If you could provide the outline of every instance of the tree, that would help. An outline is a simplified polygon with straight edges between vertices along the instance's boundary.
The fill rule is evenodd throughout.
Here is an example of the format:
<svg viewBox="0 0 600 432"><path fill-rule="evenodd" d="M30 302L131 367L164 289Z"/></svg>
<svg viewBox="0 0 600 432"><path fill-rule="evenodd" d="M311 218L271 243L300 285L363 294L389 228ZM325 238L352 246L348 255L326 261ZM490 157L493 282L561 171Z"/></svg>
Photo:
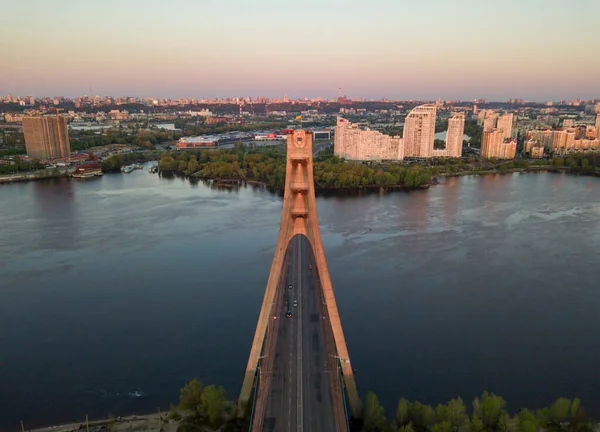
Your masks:
<svg viewBox="0 0 600 432"><path fill-rule="evenodd" d="M202 404L202 400L203 386L201 382L196 378L195 378L180 390L180 402L179 407L181 410L190 411L197 415L201 414Z"/></svg>
<svg viewBox="0 0 600 432"><path fill-rule="evenodd" d="M397 422L401 426L408 424L409 418L409 414L411 405L409 401L404 398L401 398L398 404L396 415Z"/></svg>
<svg viewBox="0 0 600 432"><path fill-rule="evenodd" d="M206 387L202 393L201 398L205 414L211 426L218 427L223 423L223 417L227 400L226 399L224 390L222 386L217 387L212 385Z"/></svg>
<svg viewBox="0 0 600 432"><path fill-rule="evenodd" d="M432 428L431 427L431 432L453 432L454 428L453 430L452 424L449 421L445 420L444 421L434 424Z"/></svg>
<svg viewBox="0 0 600 432"><path fill-rule="evenodd" d="M368 432L376 432L385 431L386 427L386 420L383 407L381 406L377 396L372 392L370 391L366 393L364 412L364 430Z"/></svg>
<svg viewBox="0 0 600 432"><path fill-rule="evenodd" d="M410 415L411 420L414 425L418 428L427 428L435 423L435 412L431 406L422 404L422 403L418 401L413 403L411 408Z"/></svg>
<svg viewBox="0 0 600 432"><path fill-rule="evenodd" d="M580 400L579 398L575 398L572 402L571 404L570 411L570 418L573 419L577 417L580 407Z"/></svg>
<svg viewBox="0 0 600 432"><path fill-rule="evenodd" d="M412 424L413 423L407 423L409 424L400 427L399 432L415 432L415 430Z"/></svg>
<svg viewBox="0 0 600 432"><path fill-rule="evenodd" d="M168 417L169 419L177 421L181 419L181 414L180 416L179 410L177 406L173 404L170 404L170 407Z"/></svg>
<svg viewBox="0 0 600 432"><path fill-rule="evenodd" d="M189 161L187 165L187 172L188 174L192 174L198 171L199 166L195 156L192 156Z"/></svg>
<svg viewBox="0 0 600 432"><path fill-rule="evenodd" d="M486 427L494 429L498 426L499 419L504 410L506 403L503 398L492 393L485 391L480 399L475 397L473 404L474 413L482 420Z"/></svg>
<svg viewBox="0 0 600 432"><path fill-rule="evenodd" d="M564 398L558 398L555 402L549 409L549 420L555 423L560 423L564 421L569 417L571 405L571 400Z"/></svg>
<svg viewBox="0 0 600 432"><path fill-rule="evenodd" d="M457 428L467 424L468 420L468 416L466 412L466 408L463 401L460 397L451 399L448 403L446 412L447 414L447 419L452 423L453 427Z"/></svg>

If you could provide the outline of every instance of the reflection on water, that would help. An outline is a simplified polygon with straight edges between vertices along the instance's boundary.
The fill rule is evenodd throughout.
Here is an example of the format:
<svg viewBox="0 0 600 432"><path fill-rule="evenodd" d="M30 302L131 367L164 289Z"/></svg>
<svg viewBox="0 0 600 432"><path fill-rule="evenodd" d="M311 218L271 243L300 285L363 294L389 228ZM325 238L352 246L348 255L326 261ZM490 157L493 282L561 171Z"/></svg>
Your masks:
<svg viewBox="0 0 600 432"><path fill-rule="evenodd" d="M195 376L207 383L222 383L232 398L239 389L276 242L282 198L261 186L212 187L210 183L149 174L145 170L84 181L60 180L0 186L0 347L0 407L0 430L14 429L23 418L28 426L77 418L149 411L177 400L179 387ZM459 395L468 401L487 388L506 397L511 407L548 405L556 396L581 397L592 413L600 404L598 367L600 293L596 284L600 242L600 179L546 173L450 178L430 190L388 193L369 191L358 196L322 195L317 199L323 242L360 391L374 390L392 413L400 396L434 404Z"/></svg>

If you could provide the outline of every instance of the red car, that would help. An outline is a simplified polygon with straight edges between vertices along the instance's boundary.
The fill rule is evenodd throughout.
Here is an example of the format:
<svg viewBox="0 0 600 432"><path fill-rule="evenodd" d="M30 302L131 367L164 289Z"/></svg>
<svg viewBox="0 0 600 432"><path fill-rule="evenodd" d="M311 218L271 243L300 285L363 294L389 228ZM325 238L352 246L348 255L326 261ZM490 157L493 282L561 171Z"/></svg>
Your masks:
<svg viewBox="0 0 600 432"><path fill-rule="evenodd" d="M309 265L308 269L309 267L309 270L312 270L312 265Z"/></svg>

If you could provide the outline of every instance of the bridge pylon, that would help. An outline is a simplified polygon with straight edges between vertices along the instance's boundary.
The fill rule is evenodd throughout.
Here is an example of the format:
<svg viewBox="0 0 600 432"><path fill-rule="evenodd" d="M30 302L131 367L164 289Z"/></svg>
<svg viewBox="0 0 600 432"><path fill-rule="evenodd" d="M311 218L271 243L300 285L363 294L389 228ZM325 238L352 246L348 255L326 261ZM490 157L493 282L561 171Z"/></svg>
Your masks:
<svg viewBox="0 0 600 432"><path fill-rule="evenodd" d="M242 416L250 399L254 385L257 368L280 279L283 269L285 254L292 237L298 234L306 236L312 248L333 333L336 349L340 362L345 388L352 416L361 417L362 408L357 389L332 285L322 244L318 220L314 187L312 147L312 131L296 130L287 135L287 150L286 173L282 214L278 239L261 309L238 402L238 411Z"/></svg>

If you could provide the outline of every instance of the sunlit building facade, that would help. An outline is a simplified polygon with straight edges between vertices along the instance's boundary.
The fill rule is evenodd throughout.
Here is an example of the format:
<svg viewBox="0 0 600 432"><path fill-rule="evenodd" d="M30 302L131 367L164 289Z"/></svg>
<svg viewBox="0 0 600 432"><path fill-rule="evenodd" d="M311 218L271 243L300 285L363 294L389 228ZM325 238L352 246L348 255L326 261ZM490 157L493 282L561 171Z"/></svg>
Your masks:
<svg viewBox="0 0 600 432"><path fill-rule="evenodd" d="M345 159L354 160L404 160L404 148L403 139L399 137L394 137L375 131L369 129L363 130L357 125L352 123L345 119L338 117L334 141L334 154Z"/></svg>
<svg viewBox="0 0 600 432"><path fill-rule="evenodd" d="M34 117L23 117L23 127L27 153L28 157L44 159L65 158L70 156L70 146L67 122L67 118L62 116L38 116Z"/></svg>
<svg viewBox="0 0 600 432"><path fill-rule="evenodd" d="M513 137L512 136L513 121L514 115L511 113L506 113L498 117L497 121L496 128L500 130L504 139Z"/></svg>
<svg viewBox="0 0 600 432"><path fill-rule="evenodd" d="M436 114L436 104L426 104L414 108L407 116L405 120L403 135L405 150L404 157L427 158L432 157L433 153L435 130Z"/></svg>
<svg viewBox="0 0 600 432"><path fill-rule="evenodd" d="M446 152L445 156L450 157L461 157L462 153L463 138L464 134L465 115L462 111L458 113L454 113L448 121L448 128L446 138Z"/></svg>

